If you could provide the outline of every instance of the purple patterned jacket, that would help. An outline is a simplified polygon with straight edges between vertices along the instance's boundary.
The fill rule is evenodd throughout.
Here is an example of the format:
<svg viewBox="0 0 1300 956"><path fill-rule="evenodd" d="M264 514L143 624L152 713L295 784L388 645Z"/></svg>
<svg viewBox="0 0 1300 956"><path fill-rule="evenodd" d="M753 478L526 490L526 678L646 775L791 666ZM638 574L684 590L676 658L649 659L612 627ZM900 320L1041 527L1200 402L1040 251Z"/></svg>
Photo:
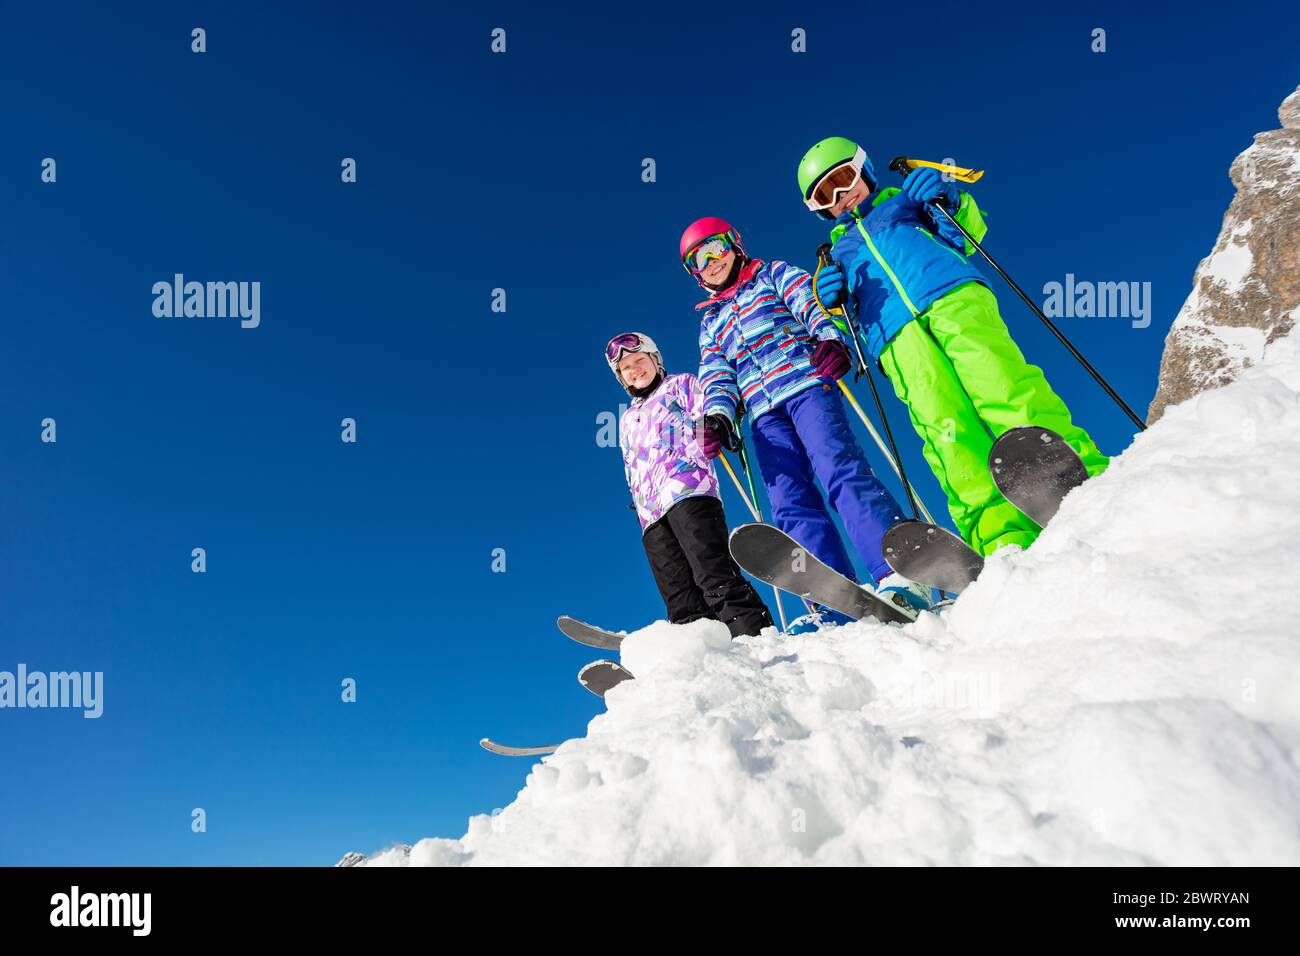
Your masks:
<svg viewBox="0 0 1300 956"><path fill-rule="evenodd" d="M703 495L721 498L714 466L704 455L695 439L696 420L703 415L704 395L697 378L689 373L665 376L658 388L648 397L634 400L621 417L619 431L626 476L643 532L662 517L674 505L685 498Z"/></svg>

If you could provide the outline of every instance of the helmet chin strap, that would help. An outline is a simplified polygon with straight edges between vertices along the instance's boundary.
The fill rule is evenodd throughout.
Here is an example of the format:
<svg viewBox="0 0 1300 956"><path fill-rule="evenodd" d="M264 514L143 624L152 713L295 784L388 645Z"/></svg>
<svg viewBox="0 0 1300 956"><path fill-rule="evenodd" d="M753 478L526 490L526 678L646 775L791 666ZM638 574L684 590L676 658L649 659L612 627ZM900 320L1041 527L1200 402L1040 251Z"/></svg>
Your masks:
<svg viewBox="0 0 1300 956"><path fill-rule="evenodd" d="M655 376L645 388L636 388L632 386L626 386L626 389L633 398L643 398L647 397L655 391L663 381L665 374L661 367L657 367Z"/></svg>

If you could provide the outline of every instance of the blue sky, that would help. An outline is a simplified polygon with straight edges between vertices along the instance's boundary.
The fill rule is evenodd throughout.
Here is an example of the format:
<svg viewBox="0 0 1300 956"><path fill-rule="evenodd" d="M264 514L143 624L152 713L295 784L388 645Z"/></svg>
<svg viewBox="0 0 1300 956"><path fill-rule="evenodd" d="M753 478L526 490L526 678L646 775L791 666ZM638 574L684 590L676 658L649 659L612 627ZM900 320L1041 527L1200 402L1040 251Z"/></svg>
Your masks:
<svg viewBox="0 0 1300 956"><path fill-rule="evenodd" d="M30 4L0 3L0 75L6 130L0 160L4 327L0 367L0 669L104 671L104 714L0 710L6 784L0 788L0 864L316 864L429 835L460 836L467 816L509 803L529 766L481 752L479 736L532 744L577 735L602 706L573 680L592 655L553 630L558 613L632 630L662 615L614 450L596 445L596 417L624 399L600 356L610 334L635 327L654 335L673 370L694 370L697 290L675 260L679 231L701 214L731 218L754 254L810 265L825 228L799 204L794 165L810 143L834 133L861 139L882 169L893 154L955 159L989 171L973 191L990 214L987 246L1032 291L1065 278L1152 283L1153 323L1141 330L1122 319L1062 319L1062 327L1142 413L1153 393L1163 338L1232 195L1226 168L1300 78L1300 56L1281 9L1223 17L1219 4L1143 12L1104 3L1065 13L1030 5L932 5L877 20L867 7L785 5L591 7L590 16L529 5L445 9L423 4ZM1107 452L1123 450L1132 427L1006 289L995 283L1013 332ZM261 322L153 317L151 287L179 272L194 280L261 282ZM890 415L926 499L939 501L899 404ZM358 183L340 183L341 158L357 158ZM507 29L507 54L491 55L489 31ZM1094 26L1108 29L1108 53L1089 52ZM207 549L208 573L190 573L191 548ZM808 30L808 54L789 51L792 28ZM192 27L207 29L208 53L190 53ZM342 418L357 419L358 443L339 441ZM340 680L357 680L358 702L340 703ZM57 159L57 183L39 181L44 157ZM494 287L507 290L507 313L489 311ZM190 832L192 808L207 811L207 833ZM39 441L45 417L57 420L57 444ZM640 181L642 158L656 159L657 183ZM506 549L507 573L491 572L492 549Z"/></svg>

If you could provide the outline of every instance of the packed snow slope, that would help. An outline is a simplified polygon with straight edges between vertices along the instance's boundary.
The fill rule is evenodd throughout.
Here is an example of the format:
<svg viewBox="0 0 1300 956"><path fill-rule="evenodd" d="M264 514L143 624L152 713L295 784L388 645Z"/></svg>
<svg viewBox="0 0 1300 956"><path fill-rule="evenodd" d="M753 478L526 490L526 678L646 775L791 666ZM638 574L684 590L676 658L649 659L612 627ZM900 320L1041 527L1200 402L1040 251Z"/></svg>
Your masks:
<svg viewBox="0 0 1300 956"><path fill-rule="evenodd" d="M638 678L615 689L585 735L534 765L515 801L495 816L475 816L460 840L429 839L374 855L364 864L1300 864L1300 644L1294 602L1300 577L1300 335L1276 341L1238 381L1174 407L1097 478L1073 492L1032 550L999 554L949 611L902 628L863 623L804 637L769 636L732 642L718 623L654 624L627 638L621 660Z"/></svg>

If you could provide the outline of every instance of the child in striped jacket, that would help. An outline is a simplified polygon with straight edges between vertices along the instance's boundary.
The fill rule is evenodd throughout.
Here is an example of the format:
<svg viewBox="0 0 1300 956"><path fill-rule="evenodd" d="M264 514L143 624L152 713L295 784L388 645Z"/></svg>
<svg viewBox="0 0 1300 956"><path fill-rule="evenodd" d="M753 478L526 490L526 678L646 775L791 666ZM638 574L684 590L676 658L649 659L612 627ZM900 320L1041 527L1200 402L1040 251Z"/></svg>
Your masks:
<svg viewBox="0 0 1300 956"><path fill-rule="evenodd" d="M748 258L738 232L724 220L705 217L685 230L679 248L683 264L710 296L700 304L700 381L704 395L705 434L700 443L710 458L737 444L735 421L742 407L752 416L753 448L771 504L774 523L820 560L855 581L855 570L815 481L819 479L880 592L896 592L915 608L929 607L929 591L893 573L882 557L881 542L886 530L904 517L895 499L874 474L851 429L842 399L833 384L851 368L848 339L812 297L810 274L789 263ZM832 612L823 617L844 620Z"/></svg>

